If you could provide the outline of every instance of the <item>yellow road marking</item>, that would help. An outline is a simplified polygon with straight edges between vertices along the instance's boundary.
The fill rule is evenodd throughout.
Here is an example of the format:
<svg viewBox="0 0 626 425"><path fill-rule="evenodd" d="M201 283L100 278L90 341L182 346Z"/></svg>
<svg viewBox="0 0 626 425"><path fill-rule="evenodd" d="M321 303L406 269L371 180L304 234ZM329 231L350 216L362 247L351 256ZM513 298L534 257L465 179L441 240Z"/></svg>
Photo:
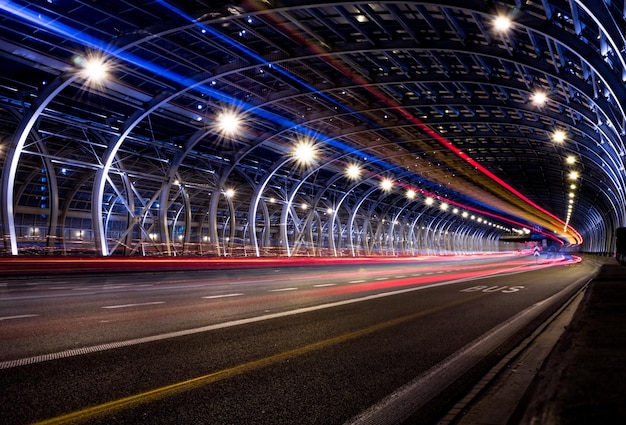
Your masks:
<svg viewBox="0 0 626 425"><path fill-rule="evenodd" d="M109 414L138 405L156 401L163 398L223 380L240 374L258 369L318 350L354 339L391 327L468 302L475 297L463 298L459 300L385 322L359 330L270 356L233 367L169 385L134 395L87 408L57 417L38 422L32 425L52 425L76 423L107 414Z"/></svg>

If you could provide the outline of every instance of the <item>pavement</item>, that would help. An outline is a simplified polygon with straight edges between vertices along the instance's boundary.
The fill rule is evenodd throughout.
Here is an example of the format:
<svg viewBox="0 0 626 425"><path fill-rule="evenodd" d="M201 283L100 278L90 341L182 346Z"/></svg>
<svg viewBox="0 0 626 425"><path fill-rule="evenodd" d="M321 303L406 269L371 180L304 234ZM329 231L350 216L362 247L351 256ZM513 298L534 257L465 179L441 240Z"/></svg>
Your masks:
<svg viewBox="0 0 626 425"><path fill-rule="evenodd" d="M506 366L499 365L494 368L493 376L486 376L484 385L478 384L473 394L468 394L467 400L461 401L457 407L459 411L449 413L450 420L441 420L438 425L596 425L626 424L626 266L620 266L614 258L595 259L602 264L598 273L585 290L577 295L569 305L565 306L552 322L532 336L528 346L504 359Z"/></svg>
<svg viewBox="0 0 626 425"><path fill-rule="evenodd" d="M544 363L527 393L524 413L518 423L525 425L546 424L555 425L626 424L626 266L621 266L615 261L603 265L599 273L591 282L571 322Z"/></svg>

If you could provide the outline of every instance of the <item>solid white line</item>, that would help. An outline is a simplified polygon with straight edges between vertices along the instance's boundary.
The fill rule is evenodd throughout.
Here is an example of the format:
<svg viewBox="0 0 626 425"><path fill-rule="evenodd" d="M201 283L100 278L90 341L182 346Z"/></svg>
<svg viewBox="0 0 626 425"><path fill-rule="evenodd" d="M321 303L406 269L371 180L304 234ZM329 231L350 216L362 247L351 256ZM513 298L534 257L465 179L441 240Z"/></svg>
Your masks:
<svg viewBox="0 0 626 425"><path fill-rule="evenodd" d="M26 314L24 315L8 316L4 317L0 317L0 321L7 320L19 319L24 318L35 317L39 315L35 314Z"/></svg>
<svg viewBox="0 0 626 425"><path fill-rule="evenodd" d="M201 298L208 299L215 299L231 297L243 296L245 294L241 293L230 293L232 294L228 294L209 296L205 296Z"/></svg>
<svg viewBox="0 0 626 425"><path fill-rule="evenodd" d="M269 290L269 292L276 292L291 291L298 290L298 288L296 287L289 287L287 288L281 288Z"/></svg>
<svg viewBox="0 0 626 425"><path fill-rule="evenodd" d="M155 305L159 304L163 304L166 303L161 301L158 301L154 302L139 303L133 304L116 305L108 306L104 306L101 308L108 309L113 309L124 308L140 306Z"/></svg>
<svg viewBox="0 0 626 425"><path fill-rule="evenodd" d="M460 377L479 360L484 358L503 343L503 341L521 330L544 310L543 304L549 305L555 303L561 298L563 303L567 298L572 296L576 290L593 279L586 276L579 279L553 295L530 306L486 332L422 374L359 414L351 420L344 424L349 425L379 425L403 423L415 412L443 390L447 386Z"/></svg>

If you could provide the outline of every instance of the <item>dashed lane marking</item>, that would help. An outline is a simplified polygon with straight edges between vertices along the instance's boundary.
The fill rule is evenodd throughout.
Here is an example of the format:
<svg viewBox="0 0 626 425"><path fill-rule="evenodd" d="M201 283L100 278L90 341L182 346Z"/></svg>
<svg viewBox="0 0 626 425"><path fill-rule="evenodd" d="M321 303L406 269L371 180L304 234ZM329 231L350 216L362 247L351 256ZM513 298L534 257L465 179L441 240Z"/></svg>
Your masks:
<svg viewBox="0 0 626 425"><path fill-rule="evenodd" d="M136 303L132 304L114 305L108 306L104 306L101 308L108 309L113 309L126 308L142 306L155 305L162 304L166 303L163 301L154 301L156 302Z"/></svg>
<svg viewBox="0 0 626 425"><path fill-rule="evenodd" d="M10 316L0 317L0 321L9 320L19 319L26 318L35 317L39 315L35 314L23 314L25 315L20 315Z"/></svg>
<svg viewBox="0 0 626 425"><path fill-rule="evenodd" d="M0 361L0 370L49 361L120 348L148 343L205 332L253 323L315 311L319 311L324 309L353 304L426 289L443 286L479 279L481 277L473 277L428 284L369 295L361 297L328 303L276 313L219 323L202 327L171 332L127 340L85 347L12 360Z"/></svg>
<svg viewBox="0 0 626 425"><path fill-rule="evenodd" d="M201 298L208 299L216 299L234 297L242 296L245 294L241 293L233 293L229 294L223 294L221 295L205 296Z"/></svg>

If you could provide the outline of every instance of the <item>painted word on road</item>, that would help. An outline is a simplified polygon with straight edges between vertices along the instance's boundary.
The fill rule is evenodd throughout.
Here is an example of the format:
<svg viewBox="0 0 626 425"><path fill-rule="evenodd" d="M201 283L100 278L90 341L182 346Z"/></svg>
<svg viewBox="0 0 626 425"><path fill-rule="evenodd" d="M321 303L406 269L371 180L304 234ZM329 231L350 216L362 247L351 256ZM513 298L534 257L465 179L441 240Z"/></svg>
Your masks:
<svg viewBox="0 0 626 425"><path fill-rule="evenodd" d="M512 293L518 292L526 287L522 286L493 286L480 285L460 290L460 292L479 292L477 291L486 292L491 292Z"/></svg>

